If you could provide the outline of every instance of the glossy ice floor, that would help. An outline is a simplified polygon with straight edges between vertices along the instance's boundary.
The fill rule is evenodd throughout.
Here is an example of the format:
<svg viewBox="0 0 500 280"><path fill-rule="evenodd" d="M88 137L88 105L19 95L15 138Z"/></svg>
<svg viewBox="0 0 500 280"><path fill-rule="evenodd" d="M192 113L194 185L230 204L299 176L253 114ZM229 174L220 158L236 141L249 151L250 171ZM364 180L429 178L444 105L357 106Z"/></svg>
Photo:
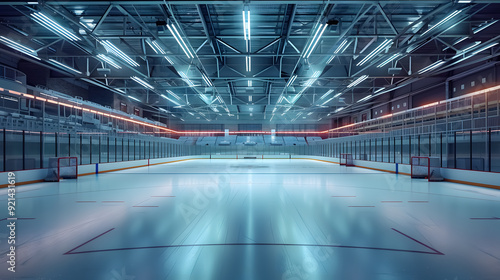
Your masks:
<svg viewBox="0 0 500 280"><path fill-rule="evenodd" d="M429 183L424 180L412 180L408 177L312 160L206 160L180 162L127 170L53 183L43 183L17 187L17 233L17 273L7 272L7 231L4 225L1 229L0 279L107 279L111 280L168 279L274 279L294 280L305 279L500 279L500 191L445 182ZM3 218L7 218L6 189L1 189L0 195Z"/></svg>

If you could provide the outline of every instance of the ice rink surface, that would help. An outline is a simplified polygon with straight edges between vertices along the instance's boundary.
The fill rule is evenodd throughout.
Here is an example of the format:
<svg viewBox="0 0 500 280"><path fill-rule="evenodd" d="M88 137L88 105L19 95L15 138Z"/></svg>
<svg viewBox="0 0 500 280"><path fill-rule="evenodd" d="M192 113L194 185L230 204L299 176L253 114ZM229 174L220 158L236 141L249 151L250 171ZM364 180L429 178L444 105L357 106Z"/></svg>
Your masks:
<svg viewBox="0 0 500 280"><path fill-rule="evenodd" d="M64 180L58 183L40 183L17 187L16 273L7 272L7 189L0 190L0 208L2 212L0 271L0 279L90 279L94 280L191 279L243 280L268 279L278 280L355 279L450 279L500 279L500 191L446 182L429 182L392 174L312 160L274 160L270 159L208 160L178 162L81 177L77 180Z"/></svg>

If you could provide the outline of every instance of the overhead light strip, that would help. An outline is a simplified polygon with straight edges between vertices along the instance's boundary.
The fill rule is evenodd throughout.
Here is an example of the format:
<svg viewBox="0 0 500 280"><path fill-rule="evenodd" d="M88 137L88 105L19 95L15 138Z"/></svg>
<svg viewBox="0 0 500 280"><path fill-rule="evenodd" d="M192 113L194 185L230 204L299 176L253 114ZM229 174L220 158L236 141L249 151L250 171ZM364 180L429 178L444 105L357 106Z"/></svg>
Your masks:
<svg viewBox="0 0 500 280"><path fill-rule="evenodd" d="M390 39L386 39L376 48L365 57L358 63L357 62L356 66L361 66L364 64L372 58L384 50L385 48L390 47L391 44L392 46L392 40Z"/></svg>
<svg viewBox="0 0 500 280"><path fill-rule="evenodd" d="M129 56L119 49L113 44L109 41L108 40L100 41L100 43L105 47L107 51L112 53L114 55L126 62L130 65L134 67L136 67L140 66L138 63Z"/></svg>
<svg viewBox="0 0 500 280"><path fill-rule="evenodd" d="M378 65L377 68L379 68L383 67L394 60L400 57L402 55L400 54L393 54L393 55L389 57L389 58Z"/></svg>
<svg viewBox="0 0 500 280"><path fill-rule="evenodd" d="M121 69L122 68L118 63L107 56L102 54L100 54L96 57L103 61L107 63L117 69Z"/></svg>
<svg viewBox="0 0 500 280"><path fill-rule="evenodd" d="M243 10L242 13L243 22L244 36L245 41L249 41L251 40L250 21L250 11L248 7L246 8L248 9L247 11Z"/></svg>
<svg viewBox="0 0 500 280"><path fill-rule="evenodd" d="M342 53L349 47L352 42L353 41L348 41L348 39L345 39L337 48L334 52L334 56L333 54L329 59L326 64L328 64L335 58L338 53Z"/></svg>
<svg viewBox="0 0 500 280"><path fill-rule="evenodd" d="M246 70L247 72L251 72L251 58L250 56L246 56Z"/></svg>
<svg viewBox="0 0 500 280"><path fill-rule="evenodd" d="M179 100L181 100L183 99L176 94L170 90L166 90L167 94L168 93L175 98Z"/></svg>
<svg viewBox="0 0 500 280"><path fill-rule="evenodd" d="M209 87L213 87L213 83L211 81L205 73L202 73L202 77L205 82Z"/></svg>
<svg viewBox="0 0 500 280"><path fill-rule="evenodd" d="M180 35L176 28L174 24L168 24L167 26L174 38L177 42L188 58L194 58L194 56L189 49L189 48Z"/></svg>
<svg viewBox="0 0 500 280"><path fill-rule="evenodd" d="M173 103L178 106L181 106L181 104L170 98L162 94L160 94L161 97L168 100L169 101Z"/></svg>
<svg viewBox="0 0 500 280"><path fill-rule="evenodd" d="M417 72L417 74L422 74L438 67L445 63L443 60L439 60L427 66Z"/></svg>
<svg viewBox="0 0 500 280"><path fill-rule="evenodd" d="M139 99L130 95L128 95L128 99L129 98L136 101L141 102Z"/></svg>
<svg viewBox="0 0 500 280"><path fill-rule="evenodd" d="M321 104L322 106L328 103L334 99L336 97L333 97L327 100Z"/></svg>
<svg viewBox="0 0 500 280"><path fill-rule="evenodd" d="M369 95L357 101L358 103L361 102L365 101L373 97L371 96L373 95Z"/></svg>
<svg viewBox="0 0 500 280"><path fill-rule="evenodd" d="M73 33L56 22L48 17L44 14L40 12L36 12L31 14L32 19L50 31L55 33L71 41L77 41L81 40L80 38Z"/></svg>
<svg viewBox="0 0 500 280"><path fill-rule="evenodd" d="M364 75L360 77L348 85L347 87L350 88L357 86L357 85L365 80L369 77L368 75Z"/></svg>
<svg viewBox="0 0 500 280"><path fill-rule="evenodd" d="M54 59L49 59L50 62L64 69L77 74L82 74L82 72L75 69Z"/></svg>
<svg viewBox="0 0 500 280"><path fill-rule="evenodd" d="M154 89L154 87L145 81L138 77L134 76L130 77L130 78L144 87L152 90Z"/></svg>
<svg viewBox="0 0 500 280"><path fill-rule="evenodd" d="M457 15L463 11L461 10L456 10L434 25L430 28L425 31L421 36L423 36L429 32L442 25L450 20Z"/></svg>
<svg viewBox="0 0 500 280"><path fill-rule="evenodd" d="M484 24L479 26L479 27L473 30L473 33L476 34L491 26L499 21L500 20L494 20L492 21Z"/></svg>
<svg viewBox="0 0 500 280"><path fill-rule="evenodd" d="M328 90L325 94L323 94L320 98L320 100L325 98L333 92L333 89Z"/></svg>
<svg viewBox="0 0 500 280"><path fill-rule="evenodd" d="M326 23L324 24L319 24L314 36L305 52L303 53L303 57L305 58L309 58L310 54L311 55L315 48L317 44L321 38L325 30L328 25Z"/></svg>
<svg viewBox="0 0 500 280"><path fill-rule="evenodd" d="M195 87L194 83L191 81L183 71L180 71L178 72L183 79L189 86L190 87Z"/></svg>
<svg viewBox="0 0 500 280"><path fill-rule="evenodd" d="M287 87L291 86L297 77L296 73L295 75L292 76L288 81L285 87Z"/></svg>
<svg viewBox="0 0 500 280"><path fill-rule="evenodd" d="M481 52L490 48L499 44L497 41L496 43L492 43L480 48L480 49L477 50L472 53L472 55L475 55Z"/></svg>
<svg viewBox="0 0 500 280"><path fill-rule="evenodd" d="M13 49L29 56L38 60L42 60L38 57L37 56L37 52L34 50L30 48L20 44L10 39L3 36L0 36L0 42L1 42L5 45Z"/></svg>

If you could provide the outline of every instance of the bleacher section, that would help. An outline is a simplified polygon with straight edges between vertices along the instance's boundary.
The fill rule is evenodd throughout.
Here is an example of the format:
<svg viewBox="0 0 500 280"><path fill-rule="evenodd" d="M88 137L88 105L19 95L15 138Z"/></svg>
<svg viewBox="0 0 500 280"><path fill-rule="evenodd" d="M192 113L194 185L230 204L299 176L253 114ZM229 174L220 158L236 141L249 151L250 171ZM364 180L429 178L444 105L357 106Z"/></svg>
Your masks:
<svg viewBox="0 0 500 280"><path fill-rule="evenodd" d="M216 145L216 141L217 137L208 136L206 137L199 137L196 142L196 145L201 146L214 146Z"/></svg>
<svg viewBox="0 0 500 280"><path fill-rule="evenodd" d="M322 141L321 137L308 137L307 140L303 137L285 136L273 136L269 135L261 136L242 136L231 135L227 136L218 136L196 137L190 137L182 136L177 140L186 145L211 146L233 146L237 145L248 146L298 146L315 145L317 141Z"/></svg>
<svg viewBox="0 0 500 280"><path fill-rule="evenodd" d="M317 143L315 142L320 141L323 139L320 137L308 137L306 138L308 145L316 145Z"/></svg>
<svg viewBox="0 0 500 280"><path fill-rule="evenodd" d="M264 141L263 136L237 136L237 138L236 145L253 146L257 146L264 145Z"/></svg>
<svg viewBox="0 0 500 280"><path fill-rule="evenodd" d="M231 146L235 145L237 138L237 136L235 135L228 135L230 136L225 136L217 137L216 144L218 146Z"/></svg>
<svg viewBox="0 0 500 280"><path fill-rule="evenodd" d="M270 146L284 146L283 137L273 136L269 135L265 135L264 138L265 145Z"/></svg>
<svg viewBox="0 0 500 280"><path fill-rule="evenodd" d="M283 137L284 142L285 146L300 146L307 145L306 141L305 141L304 137L284 136L286 137Z"/></svg>

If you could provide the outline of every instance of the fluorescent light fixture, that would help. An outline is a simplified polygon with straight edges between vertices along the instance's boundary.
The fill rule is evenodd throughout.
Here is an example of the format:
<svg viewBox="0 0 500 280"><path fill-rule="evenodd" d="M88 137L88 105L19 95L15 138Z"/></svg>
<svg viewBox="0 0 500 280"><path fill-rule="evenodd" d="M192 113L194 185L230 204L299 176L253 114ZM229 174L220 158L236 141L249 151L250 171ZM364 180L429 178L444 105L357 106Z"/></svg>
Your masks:
<svg viewBox="0 0 500 280"><path fill-rule="evenodd" d="M425 67L419 71L418 70L417 74L421 74L427 72L440 66L445 63L443 60L439 60L437 61L426 67Z"/></svg>
<svg viewBox="0 0 500 280"><path fill-rule="evenodd" d="M343 53L344 49L345 50L344 46L347 44L348 40L346 39L345 39L334 52L336 54L340 52Z"/></svg>
<svg viewBox="0 0 500 280"><path fill-rule="evenodd" d="M74 34L74 33L63 27L53 20L48 17L44 14L40 12L36 12L31 14L32 19L50 31L67 39L71 41L77 41L82 40Z"/></svg>
<svg viewBox="0 0 500 280"><path fill-rule="evenodd" d="M251 102L252 102L253 98L251 95L248 97L248 101Z"/></svg>
<svg viewBox="0 0 500 280"><path fill-rule="evenodd" d="M247 6L248 11L243 10L242 13L243 22L244 36L245 41L249 41L251 39L250 24L250 11Z"/></svg>
<svg viewBox="0 0 500 280"><path fill-rule="evenodd" d="M373 95L369 95L357 101L358 102L362 102L367 100L373 97L371 96Z"/></svg>
<svg viewBox="0 0 500 280"><path fill-rule="evenodd" d="M325 98L333 92L333 89L328 90L325 94L323 94L320 98L320 100Z"/></svg>
<svg viewBox="0 0 500 280"><path fill-rule="evenodd" d="M146 88L151 89L151 90L155 88L154 87L142 79L138 77L134 76L131 76L133 77L129 77L133 80Z"/></svg>
<svg viewBox="0 0 500 280"><path fill-rule="evenodd" d="M309 116L313 114L313 112L309 112L307 115Z"/></svg>
<svg viewBox="0 0 500 280"><path fill-rule="evenodd" d="M357 85L368 78L368 75L364 75L358 78L347 86L349 88L353 87Z"/></svg>
<svg viewBox="0 0 500 280"><path fill-rule="evenodd" d="M471 0L459 0L458 3L465 4L470 3L473 1Z"/></svg>
<svg viewBox="0 0 500 280"><path fill-rule="evenodd" d="M166 53L163 49L158 43L156 40L154 40L150 42L149 41L149 40L146 41L150 47L154 50L156 54L166 54Z"/></svg>
<svg viewBox="0 0 500 280"><path fill-rule="evenodd" d="M475 55L483 51L499 44L497 41L496 43L492 43L485 46L473 52L472 55Z"/></svg>
<svg viewBox="0 0 500 280"><path fill-rule="evenodd" d="M334 56L333 54L329 59L326 64L328 64L335 58L338 53L342 53L349 47L352 42L353 41L349 42L347 41L349 40L345 39L334 52Z"/></svg>
<svg viewBox="0 0 500 280"><path fill-rule="evenodd" d="M213 84L205 73L202 73L202 77L205 82L209 87L213 87Z"/></svg>
<svg viewBox="0 0 500 280"><path fill-rule="evenodd" d="M183 79L189 86L190 87L194 87L195 85L193 83L187 76L183 71L180 71L179 73L180 75Z"/></svg>
<svg viewBox="0 0 500 280"><path fill-rule="evenodd" d="M308 80L307 81L304 86L306 88L310 87L317 79L320 76L321 72L322 71L315 71L311 78ZM301 90L303 91L306 89Z"/></svg>
<svg viewBox="0 0 500 280"><path fill-rule="evenodd" d="M458 50L456 55L451 58L456 58L461 56L465 53L471 49L475 47L481 43L481 41L477 41L475 42L469 46L461 50Z"/></svg>
<svg viewBox="0 0 500 280"><path fill-rule="evenodd" d="M452 44L455 45L469 38L467 37L463 37L459 39Z"/></svg>
<svg viewBox="0 0 500 280"><path fill-rule="evenodd" d="M122 68L117 62L105 55L101 54L97 55L97 58L107 63L117 69L121 69Z"/></svg>
<svg viewBox="0 0 500 280"><path fill-rule="evenodd" d="M192 117L193 116L195 115L191 112L188 112L188 115L189 113Z"/></svg>
<svg viewBox="0 0 500 280"><path fill-rule="evenodd" d="M202 101L208 105L212 103L210 97L209 99L206 95L199 93L198 95Z"/></svg>
<svg viewBox="0 0 500 280"><path fill-rule="evenodd" d="M277 103L280 103L284 100L284 96L282 94L279 98Z"/></svg>
<svg viewBox="0 0 500 280"><path fill-rule="evenodd" d="M248 80L248 87L252 87L253 85L252 80Z"/></svg>
<svg viewBox="0 0 500 280"><path fill-rule="evenodd" d="M168 56L164 56L165 59L172 65L174 65L174 63Z"/></svg>
<svg viewBox="0 0 500 280"><path fill-rule="evenodd" d="M195 58L189 49L189 48L180 35L176 28L174 24L168 24L167 26L174 38L177 42L188 58Z"/></svg>
<svg viewBox="0 0 500 280"><path fill-rule="evenodd" d="M78 74L82 74L82 72L75 69L69 66L58 61L53 59L49 59L50 62L64 69L65 70Z"/></svg>
<svg viewBox="0 0 500 280"><path fill-rule="evenodd" d="M374 94L376 94L386 89L384 88L386 87L383 87L379 89L375 91L374 90Z"/></svg>
<svg viewBox="0 0 500 280"><path fill-rule="evenodd" d="M386 39L377 47L365 57L358 63L357 62L356 66L361 66L375 56L381 52L386 48L391 46L392 44L392 40L390 39Z"/></svg>
<svg viewBox="0 0 500 280"><path fill-rule="evenodd" d="M421 36L423 36L429 32L442 25L447 22L451 19L463 11L461 10L456 10L434 25L430 28L425 31Z"/></svg>
<svg viewBox="0 0 500 280"><path fill-rule="evenodd" d="M459 44L459 43L464 41L465 40L469 38L470 37L464 36L466 37L463 37L455 41L452 45L454 45ZM442 50L444 51L450 48L448 47L446 47Z"/></svg>
<svg viewBox="0 0 500 280"><path fill-rule="evenodd" d="M166 53L162 47L159 44L156 40L151 41L151 42L148 40L146 40L146 42L153 50L156 54L161 54L165 55ZM172 65L174 65L173 61L167 56L162 56Z"/></svg>
<svg viewBox="0 0 500 280"><path fill-rule="evenodd" d="M309 58L309 57L314 50L316 46L319 41L325 30L328 25L326 23L324 24L319 24L318 28L317 28L313 38L303 54L304 59L305 58Z"/></svg>
<svg viewBox="0 0 500 280"><path fill-rule="evenodd" d="M210 106L210 109L215 112L217 113L220 111L214 106Z"/></svg>
<svg viewBox="0 0 500 280"><path fill-rule="evenodd" d="M105 47L107 51L112 53L114 55L126 62L130 65L134 67L140 66L139 64L126 54L109 41L108 40L100 41L100 43Z"/></svg>
<svg viewBox="0 0 500 280"><path fill-rule="evenodd" d="M181 104L180 104L174 100L162 94L159 95L164 98L165 99L166 99L171 102L178 106L181 106Z"/></svg>
<svg viewBox="0 0 500 280"><path fill-rule="evenodd" d="M383 67L397 58L401 56L401 54L393 54L393 55L389 57L389 58L378 65L377 68L379 68Z"/></svg>
<svg viewBox="0 0 500 280"><path fill-rule="evenodd" d="M322 106L328 103L336 97L333 97L327 100L321 104Z"/></svg>
<svg viewBox="0 0 500 280"><path fill-rule="evenodd" d="M342 107L338 108L333 112L336 113L343 110L344 108L345 110L345 107Z"/></svg>
<svg viewBox="0 0 500 280"><path fill-rule="evenodd" d="M166 90L167 94L168 93L173 97L179 100L182 100L179 96L170 90Z"/></svg>
<svg viewBox="0 0 500 280"><path fill-rule="evenodd" d="M141 102L139 99L132 96L128 95L128 99L129 98L136 101Z"/></svg>
<svg viewBox="0 0 500 280"><path fill-rule="evenodd" d="M40 60L41 59L37 57L37 52L34 50L30 48L20 44L14 41L3 36L0 36L0 42L1 42L5 45L15 50L25 54L29 56L38 60Z"/></svg>
<svg viewBox="0 0 500 280"><path fill-rule="evenodd" d="M302 96L302 92L301 92L297 94L289 100L290 105L291 104L293 104Z"/></svg>
<svg viewBox="0 0 500 280"><path fill-rule="evenodd" d="M332 97L335 98L336 98L343 94L342 92L338 93L337 94Z"/></svg>
<svg viewBox="0 0 500 280"><path fill-rule="evenodd" d="M492 21L488 23L484 23L482 24L477 28L473 30L473 33L476 34L485 29L498 22L498 20L492 20Z"/></svg>
<svg viewBox="0 0 500 280"><path fill-rule="evenodd" d="M158 109L166 113L170 113L171 112L163 108L160 108Z"/></svg>
<svg viewBox="0 0 500 280"><path fill-rule="evenodd" d="M251 71L251 58L250 56L246 56L246 71L249 72Z"/></svg>
<svg viewBox="0 0 500 280"><path fill-rule="evenodd" d="M293 75L288 81L285 87L287 87L291 86L297 77L297 75Z"/></svg>
<svg viewBox="0 0 500 280"><path fill-rule="evenodd" d="M219 101L222 105L223 101L220 95L217 95L216 100Z"/></svg>

